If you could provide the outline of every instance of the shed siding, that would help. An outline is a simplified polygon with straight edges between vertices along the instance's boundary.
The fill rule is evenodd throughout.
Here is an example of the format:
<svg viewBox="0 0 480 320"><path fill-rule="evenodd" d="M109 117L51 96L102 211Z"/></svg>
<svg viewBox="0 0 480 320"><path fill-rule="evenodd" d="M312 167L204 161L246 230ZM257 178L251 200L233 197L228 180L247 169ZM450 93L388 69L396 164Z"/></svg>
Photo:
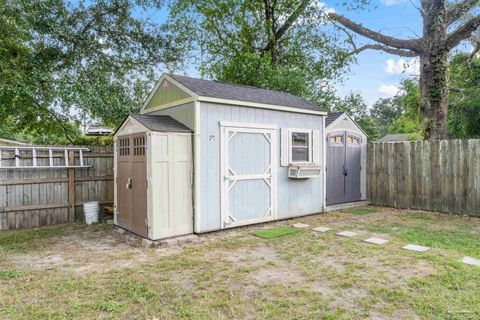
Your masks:
<svg viewBox="0 0 480 320"><path fill-rule="evenodd" d="M362 130L358 127L356 123L351 120L347 115L342 115L330 125L326 129L326 135L333 132L342 131L352 132L358 135L362 138L361 146L362 150L361 157L361 173L360 177L361 181L361 188L362 200L366 200L367 192L366 180L367 178L367 150L368 138Z"/></svg>
<svg viewBox="0 0 480 320"><path fill-rule="evenodd" d="M201 145L201 191L202 211L200 215L200 229L196 232L202 232L221 229L220 192L220 130L219 121L224 121L249 123L275 125L279 128L304 128L320 130L323 138L323 121L322 116L286 112L264 109L207 103L202 102L200 107ZM287 167L280 167L280 130L277 130L277 139L278 143L276 152L277 162L277 219L281 219L321 212L323 208L323 181L322 177L301 180L288 179Z"/></svg>
<svg viewBox="0 0 480 320"><path fill-rule="evenodd" d="M144 112L153 115L166 115L170 116L174 119L183 124L189 128L193 130L194 128L194 102L189 103L164 109L148 113L148 111Z"/></svg>

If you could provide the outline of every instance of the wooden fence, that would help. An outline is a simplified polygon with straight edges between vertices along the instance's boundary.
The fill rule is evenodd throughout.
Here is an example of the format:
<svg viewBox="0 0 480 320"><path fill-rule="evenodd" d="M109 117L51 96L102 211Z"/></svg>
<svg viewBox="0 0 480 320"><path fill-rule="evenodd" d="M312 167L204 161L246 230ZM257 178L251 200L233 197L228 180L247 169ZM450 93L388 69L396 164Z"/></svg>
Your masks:
<svg viewBox="0 0 480 320"><path fill-rule="evenodd" d="M89 147L90 152L85 152L83 156L85 165L92 166L88 168L43 168L24 168L20 169L10 168L6 169L0 168L0 230L10 230L26 228L31 228L73 222L75 218L80 221L84 220L82 204L88 201L97 201L102 205L113 205L113 147ZM64 154L53 154L55 162L65 161ZM4 150L2 162L8 161L8 155ZM72 155L71 161L79 162L79 158ZM48 161L48 158L37 161Z"/></svg>
<svg viewBox="0 0 480 320"><path fill-rule="evenodd" d="M368 199L372 204L390 206L400 208L409 208L422 210L446 212L476 216L480 216L480 140L446 140L442 141L426 141L387 143L373 143L368 146L367 193Z"/></svg>

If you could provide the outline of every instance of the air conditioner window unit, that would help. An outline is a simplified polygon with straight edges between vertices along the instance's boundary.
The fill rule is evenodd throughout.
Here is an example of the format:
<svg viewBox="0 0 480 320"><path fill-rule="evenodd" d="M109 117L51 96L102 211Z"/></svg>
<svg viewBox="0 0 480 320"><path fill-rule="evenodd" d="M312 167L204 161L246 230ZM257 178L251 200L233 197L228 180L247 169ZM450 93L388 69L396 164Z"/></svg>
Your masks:
<svg viewBox="0 0 480 320"><path fill-rule="evenodd" d="M298 179L302 179L320 177L321 173L321 166L319 165L307 164L290 164L288 168L288 176L289 178Z"/></svg>

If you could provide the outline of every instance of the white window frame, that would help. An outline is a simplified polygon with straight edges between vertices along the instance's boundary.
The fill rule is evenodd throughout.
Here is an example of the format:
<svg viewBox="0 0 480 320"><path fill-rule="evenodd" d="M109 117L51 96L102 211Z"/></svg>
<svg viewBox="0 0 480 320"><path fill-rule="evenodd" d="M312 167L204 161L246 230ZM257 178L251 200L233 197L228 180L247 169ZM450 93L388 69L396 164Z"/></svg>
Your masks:
<svg viewBox="0 0 480 320"><path fill-rule="evenodd" d="M312 142L313 138L313 130L305 129L294 129L290 128L289 130L288 128L288 155L289 163L292 164L309 164L313 163L313 146ZM292 157L293 155L293 149L294 147L292 143L293 133L307 133L308 135L308 161L293 161Z"/></svg>

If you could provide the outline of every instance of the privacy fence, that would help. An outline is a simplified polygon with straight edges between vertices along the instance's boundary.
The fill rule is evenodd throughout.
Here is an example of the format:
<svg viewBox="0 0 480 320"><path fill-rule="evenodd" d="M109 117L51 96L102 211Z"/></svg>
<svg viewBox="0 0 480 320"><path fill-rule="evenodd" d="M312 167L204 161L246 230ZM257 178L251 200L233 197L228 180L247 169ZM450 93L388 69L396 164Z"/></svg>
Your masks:
<svg viewBox="0 0 480 320"><path fill-rule="evenodd" d="M390 206L400 208L408 208L431 211L437 211L476 216L480 216L480 140L446 140L442 141L424 141L370 144L368 148L368 168L367 172L368 198L372 204Z"/></svg>
<svg viewBox="0 0 480 320"><path fill-rule="evenodd" d="M44 149L36 151L19 149L3 149L0 145L0 230L9 230L38 227L70 222L77 220L83 220L83 204L88 201L97 201L102 205L113 205L113 147L88 147L91 151L77 152L73 152L69 149ZM6 166L12 166L12 168L2 168ZM32 166L34 161L36 167Z"/></svg>

